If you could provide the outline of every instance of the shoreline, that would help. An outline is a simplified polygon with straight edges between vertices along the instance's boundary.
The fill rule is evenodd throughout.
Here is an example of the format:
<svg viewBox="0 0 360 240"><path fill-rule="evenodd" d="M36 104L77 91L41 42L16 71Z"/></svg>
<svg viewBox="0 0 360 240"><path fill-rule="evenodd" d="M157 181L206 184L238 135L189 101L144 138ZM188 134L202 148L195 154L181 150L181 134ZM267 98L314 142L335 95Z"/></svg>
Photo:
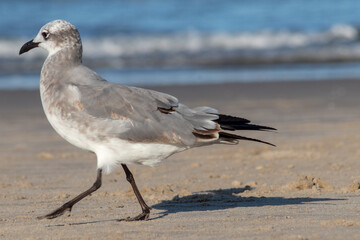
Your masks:
<svg viewBox="0 0 360 240"><path fill-rule="evenodd" d="M303 85L301 90L302 90L310 85L315 85L317 86L322 85L326 87L332 87L335 85L339 85L340 83L346 87L350 84L360 85L360 79L332 79L330 80L305 80L283 81L266 81L244 82L228 82L222 83L186 84L157 84L145 85L141 84L137 85L124 84L122 85L133 86L161 91L165 92L166 90L177 89L177 88L182 89L190 88L198 90L203 88L207 88L212 90L221 88L234 87L238 90L243 86L248 87L252 90L254 90L260 86L273 86L275 87L282 86L286 88L290 88L290 90L295 90L291 87L297 87ZM0 89L0 91L5 93L10 92L37 92L39 88L26 89L28 88L20 89ZM244 91L240 93L246 93L249 91ZM273 90L268 92L273 93ZM326 86L324 85L330 85L332 86Z"/></svg>

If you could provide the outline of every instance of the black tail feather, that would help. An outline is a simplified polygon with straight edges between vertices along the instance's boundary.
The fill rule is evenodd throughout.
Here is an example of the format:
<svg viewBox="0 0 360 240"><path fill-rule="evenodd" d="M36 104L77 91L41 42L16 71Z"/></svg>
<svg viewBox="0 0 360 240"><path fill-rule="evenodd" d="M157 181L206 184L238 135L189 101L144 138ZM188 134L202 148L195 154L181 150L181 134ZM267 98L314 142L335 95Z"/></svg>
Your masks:
<svg viewBox="0 0 360 240"><path fill-rule="evenodd" d="M277 146L273 144L268 142L257 139L245 137L233 134L232 134L225 132L219 132L219 137L220 141L224 141L230 143L237 143L236 139L237 140L244 140L257 142L266 144L272 146L276 147Z"/></svg>
<svg viewBox="0 0 360 240"><path fill-rule="evenodd" d="M259 125L251 124L249 120L243 118L231 116L230 115L218 114L219 118L214 121L219 124L221 129L230 131L241 130L267 131L276 130L276 129L271 127ZM264 141L258 139L250 138L220 131L219 134L219 140L224 142L227 143L232 143L236 144L238 141L236 140L244 140L257 142L262 143L273 146L275 146L274 144Z"/></svg>
<svg viewBox="0 0 360 240"><path fill-rule="evenodd" d="M250 121L246 119L238 117L235 117L227 115L222 114L218 114L219 118L214 121L220 124L221 129L226 130L232 131L239 130L250 130L263 131L276 130L275 128L264 126L252 124L250 124Z"/></svg>
<svg viewBox="0 0 360 240"><path fill-rule="evenodd" d="M237 117L232 116L223 114L217 114L219 117L220 118L215 121L218 122L220 124L232 125L233 124L246 124L251 122L248 119Z"/></svg>
<svg viewBox="0 0 360 240"><path fill-rule="evenodd" d="M234 125L224 125L220 124L221 129L226 130L232 131L239 130L250 130L263 131L267 131L276 130L275 128L264 126L252 124Z"/></svg>

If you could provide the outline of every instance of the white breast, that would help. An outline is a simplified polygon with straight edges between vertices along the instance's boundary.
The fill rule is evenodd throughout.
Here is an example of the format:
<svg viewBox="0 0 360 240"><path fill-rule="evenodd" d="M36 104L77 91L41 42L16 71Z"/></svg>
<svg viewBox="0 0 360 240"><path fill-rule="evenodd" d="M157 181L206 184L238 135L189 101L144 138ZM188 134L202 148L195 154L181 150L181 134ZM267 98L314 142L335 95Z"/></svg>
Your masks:
<svg viewBox="0 0 360 240"><path fill-rule="evenodd" d="M111 124L108 128L101 130L100 126L106 126L109 120L98 118L93 118L92 116L84 114L84 116L78 115L75 117L73 112L69 112L61 111L59 102L64 95L60 95L57 100L52 96L44 95L44 89L42 86L40 89L43 103L43 107L48 120L57 133L66 140L75 146L95 153L98 159L98 168L102 168L106 172L110 172L113 167L121 163L128 164L136 163L151 166L166 158L174 153L185 150L185 147L180 147L168 144L145 142L147 143L132 142L118 138L120 132L127 131L129 127L134 127L127 121L116 121L116 129L117 133L112 133ZM66 91L66 102L73 105L78 101L81 106L80 99L80 94L76 86L68 85ZM83 118L89 119L88 126L84 128ZM44 103L45 97L52 97ZM81 113L81 108L80 106L77 113Z"/></svg>
<svg viewBox="0 0 360 240"><path fill-rule="evenodd" d="M65 118L61 116L61 113L54 108L50 113L46 104L44 106L44 110L48 120L57 133L66 140L75 146L79 148L93 152L97 155L98 165L97 163L98 168L102 168L108 174L117 165L122 163L127 164L139 164L152 166L175 153L187 149L185 148L168 144L154 143L140 143L132 142L114 137L100 138L96 135L100 134L96 130L92 131L80 131L78 126L81 124L71 120L71 115Z"/></svg>

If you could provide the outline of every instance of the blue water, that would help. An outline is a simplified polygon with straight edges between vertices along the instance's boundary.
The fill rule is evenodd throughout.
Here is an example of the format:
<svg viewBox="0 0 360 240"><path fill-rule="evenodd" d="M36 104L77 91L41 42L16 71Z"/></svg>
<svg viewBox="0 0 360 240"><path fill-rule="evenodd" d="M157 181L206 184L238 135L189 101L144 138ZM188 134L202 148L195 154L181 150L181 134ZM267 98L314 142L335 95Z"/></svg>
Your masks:
<svg viewBox="0 0 360 240"><path fill-rule="evenodd" d="M37 88L39 71L46 55L43 50L37 49L19 57L17 53L23 43L33 38L44 24L55 19L64 19L73 23L79 29L84 45L84 63L90 66L110 80L130 84L178 84L264 81L290 81L294 80L360 78L359 64L360 60L360 2L356 0L321 0L313 1L291 0L155 0L93 1L89 0L61 1L27 1L1 0L0 8L0 88Z"/></svg>

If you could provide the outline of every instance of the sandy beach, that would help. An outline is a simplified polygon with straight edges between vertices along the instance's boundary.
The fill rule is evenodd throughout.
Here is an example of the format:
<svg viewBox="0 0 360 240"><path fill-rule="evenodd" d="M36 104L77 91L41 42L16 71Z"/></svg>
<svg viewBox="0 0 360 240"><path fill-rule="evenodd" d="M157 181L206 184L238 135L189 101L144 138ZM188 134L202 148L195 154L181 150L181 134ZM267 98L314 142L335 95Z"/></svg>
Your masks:
<svg viewBox="0 0 360 240"><path fill-rule="evenodd" d="M94 154L77 149L58 136L47 121L42 109L38 91L0 91L0 239L316 239L360 239L360 89L360 81L350 80L320 81L207 85L150 87L174 95L183 103L191 107L206 105L219 109L222 113L242 116L258 124L268 125L278 129L277 133L263 132L243 132L244 136L255 137L274 143L277 148L253 142L242 142L237 146L219 145L189 150L171 157L154 168L129 164L145 200L153 209L148 222L120 222L116 220L140 213L140 208L121 168L104 177L102 187L96 192L75 205L70 216L65 215L52 220L37 220L36 217L49 212L91 186L96 177L96 159Z"/></svg>

